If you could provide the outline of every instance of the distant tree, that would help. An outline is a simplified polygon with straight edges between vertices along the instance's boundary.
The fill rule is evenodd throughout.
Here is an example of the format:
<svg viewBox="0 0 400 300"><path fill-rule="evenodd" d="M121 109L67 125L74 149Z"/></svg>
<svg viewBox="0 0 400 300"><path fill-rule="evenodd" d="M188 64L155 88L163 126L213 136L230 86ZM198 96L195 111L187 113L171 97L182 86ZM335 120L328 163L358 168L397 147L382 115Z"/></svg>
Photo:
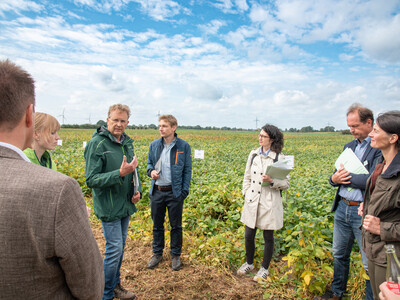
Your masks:
<svg viewBox="0 0 400 300"><path fill-rule="evenodd" d="M149 127L147 128L152 129L157 129L158 128L155 124L151 124L147 126Z"/></svg>
<svg viewBox="0 0 400 300"><path fill-rule="evenodd" d="M347 130L343 130L342 129L341 134L346 135L350 135L351 133L349 129L345 129Z"/></svg>
<svg viewBox="0 0 400 300"><path fill-rule="evenodd" d="M325 127L320 129L321 132L335 132L335 127L333 126L325 126Z"/></svg>
<svg viewBox="0 0 400 300"><path fill-rule="evenodd" d="M314 130L312 126L305 126L307 127L302 127L300 130L300 132L313 132Z"/></svg>

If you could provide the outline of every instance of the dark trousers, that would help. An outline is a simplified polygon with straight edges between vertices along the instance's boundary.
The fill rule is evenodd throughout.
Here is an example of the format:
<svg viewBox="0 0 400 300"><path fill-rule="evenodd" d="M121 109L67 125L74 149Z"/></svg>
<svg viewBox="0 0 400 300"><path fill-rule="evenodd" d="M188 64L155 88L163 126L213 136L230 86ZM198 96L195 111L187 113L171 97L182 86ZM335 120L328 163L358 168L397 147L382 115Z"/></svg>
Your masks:
<svg viewBox="0 0 400 300"><path fill-rule="evenodd" d="M182 197L176 198L171 191L160 191L156 188L150 197L151 201L151 215L153 222L153 254L162 256L165 242L164 233L165 214L167 209L168 211L169 220L171 228L170 236L171 240L171 256L180 256L182 247L182 220L183 202Z"/></svg>
<svg viewBox="0 0 400 300"><path fill-rule="evenodd" d="M268 269L271 261L274 249L274 236L273 238L274 230L263 230L264 244L264 251L262 265L265 269ZM255 238L257 227L253 229L245 226L245 238L246 260L247 264L253 264L255 251Z"/></svg>

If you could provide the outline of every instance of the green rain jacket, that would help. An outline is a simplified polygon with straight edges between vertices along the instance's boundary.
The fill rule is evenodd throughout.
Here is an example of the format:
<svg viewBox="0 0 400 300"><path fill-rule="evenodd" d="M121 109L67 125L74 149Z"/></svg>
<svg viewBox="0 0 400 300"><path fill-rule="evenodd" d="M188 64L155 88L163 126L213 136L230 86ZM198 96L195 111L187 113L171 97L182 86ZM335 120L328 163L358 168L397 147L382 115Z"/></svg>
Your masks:
<svg viewBox="0 0 400 300"><path fill-rule="evenodd" d="M31 162L36 164L44 166L39 160L34 150L30 148L26 148L23 152L24 152ZM58 171L55 164L51 159L50 153L47 151L45 151L42 156L44 158L45 158L46 163L45 167Z"/></svg>
<svg viewBox="0 0 400 300"><path fill-rule="evenodd" d="M129 164L134 156L133 140L124 133L121 137L121 144L105 127L101 127L95 131L85 149L84 154L86 162L86 182L88 187L92 188L94 209L96 215L101 221L108 222L114 221L131 215L136 212L136 206L131 201L134 191L133 177L135 173L131 173L121 178L119 172L123 159L124 154ZM138 175L138 183L137 190L142 194L140 180ZM138 167L135 172L138 174Z"/></svg>

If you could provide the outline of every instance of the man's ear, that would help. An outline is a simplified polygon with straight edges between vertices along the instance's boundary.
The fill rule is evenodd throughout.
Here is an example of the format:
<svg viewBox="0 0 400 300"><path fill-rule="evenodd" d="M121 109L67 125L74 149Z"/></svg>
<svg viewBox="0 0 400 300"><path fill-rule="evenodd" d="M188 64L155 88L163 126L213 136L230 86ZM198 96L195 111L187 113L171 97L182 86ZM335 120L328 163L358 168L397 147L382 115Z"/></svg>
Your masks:
<svg viewBox="0 0 400 300"><path fill-rule="evenodd" d="M31 104L27 107L26 112L25 118L26 126L29 128L33 126L34 126L34 111L33 104Z"/></svg>

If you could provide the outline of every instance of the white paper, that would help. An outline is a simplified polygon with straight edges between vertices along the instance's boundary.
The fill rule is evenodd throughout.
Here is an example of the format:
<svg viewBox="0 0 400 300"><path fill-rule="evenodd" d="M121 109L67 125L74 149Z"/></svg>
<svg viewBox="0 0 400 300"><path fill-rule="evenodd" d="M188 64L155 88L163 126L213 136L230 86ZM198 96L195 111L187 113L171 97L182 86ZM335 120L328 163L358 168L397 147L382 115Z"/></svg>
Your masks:
<svg viewBox="0 0 400 300"><path fill-rule="evenodd" d="M369 174L368 170L366 169L362 163L355 154L351 148L346 148L341 154L336 161L335 164L336 169L339 170L342 164L347 171L351 173L358 174Z"/></svg>
<svg viewBox="0 0 400 300"><path fill-rule="evenodd" d="M200 159L204 159L204 150L195 150L195 153L194 158Z"/></svg>
<svg viewBox="0 0 400 300"><path fill-rule="evenodd" d="M351 148L346 148L341 154L336 161L335 164L336 169L339 170L341 166L341 164L343 165L344 169L351 173L358 174L369 174L368 170L365 167L361 161L360 161ZM354 188L350 187L346 187L348 191L351 192Z"/></svg>
<svg viewBox="0 0 400 300"><path fill-rule="evenodd" d="M291 172L294 166L294 156L288 155L289 156L285 156L285 158L276 162L271 165L268 166L265 174L270 176L271 178L276 179L281 179L281 180L285 179L287 175ZM263 181L262 186L268 186L270 182L264 182Z"/></svg>
<svg viewBox="0 0 400 300"><path fill-rule="evenodd" d="M85 148L87 144L87 142L85 141L83 141L83 148Z"/></svg>
<svg viewBox="0 0 400 300"><path fill-rule="evenodd" d="M62 141L60 138L57 142L57 145L62 146Z"/></svg>

